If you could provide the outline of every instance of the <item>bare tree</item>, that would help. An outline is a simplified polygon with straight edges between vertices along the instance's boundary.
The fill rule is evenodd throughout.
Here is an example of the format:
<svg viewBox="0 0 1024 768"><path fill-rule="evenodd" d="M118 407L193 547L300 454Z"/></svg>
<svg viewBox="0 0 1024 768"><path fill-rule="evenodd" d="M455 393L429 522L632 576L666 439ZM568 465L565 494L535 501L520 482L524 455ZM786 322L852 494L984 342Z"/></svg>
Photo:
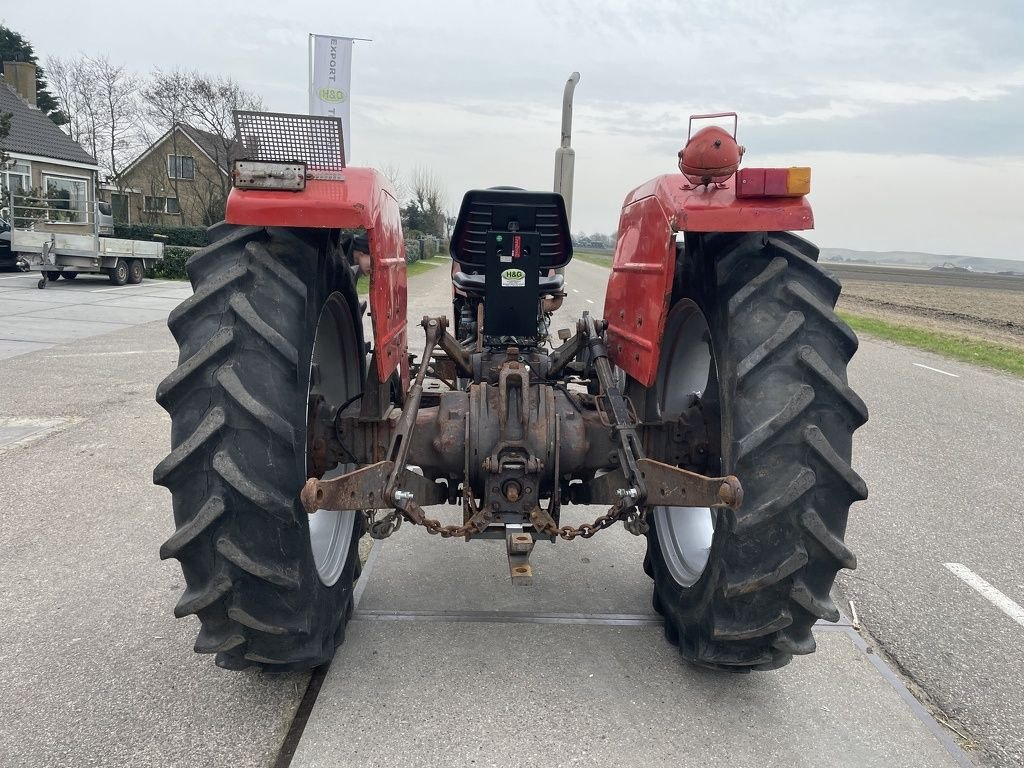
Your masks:
<svg viewBox="0 0 1024 768"><path fill-rule="evenodd" d="M104 144L105 156L100 162L104 169L117 185L119 192L123 192L123 183L120 178L121 171L132 158L138 148L137 142L139 118L139 79L122 65L113 65L105 55L90 60L90 74L94 83L93 87L103 113Z"/></svg>
<svg viewBox="0 0 1024 768"><path fill-rule="evenodd" d="M400 202L404 199L406 192L406 185L399 165L392 163L386 163L378 167L380 172L390 181L397 200Z"/></svg>
<svg viewBox="0 0 1024 768"><path fill-rule="evenodd" d="M424 231L439 237L443 236L446 230L445 222L446 218L447 197L441 182L435 173L429 168L421 166L414 169L410 177L410 203L419 211Z"/></svg>
<svg viewBox="0 0 1024 768"><path fill-rule="evenodd" d="M72 139L91 151L94 157L99 157L99 144L102 132L99 125L102 112L91 75L91 62L87 57L80 55L74 58L49 57L46 61L51 86L67 120L64 126Z"/></svg>
<svg viewBox="0 0 1024 768"><path fill-rule="evenodd" d="M69 133L71 139L77 142L82 141L84 130L82 122L82 111L79 104L79 79L75 74L81 71L83 56L76 59L64 59L59 57L51 56L46 59L46 67L49 83L60 106L61 111L68 120L62 127Z"/></svg>
<svg viewBox="0 0 1024 768"><path fill-rule="evenodd" d="M115 178L137 146L135 139L139 120L138 98L139 86L138 78L119 65L112 64L107 56L92 57L81 55L70 59L51 57L47 61L51 84L67 121L64 127L72 139L86 147L97 160L107 176Z"/></svg>
<svg viewBox="0 0 1024 768"><path fill-rule="evenodd" d="M225 76L211 76L195 71L172 70L168 71L156 70L142 92L149 121L160 130L167 131L179 124L184 124L207 133L213 141L217 162L226 169L235 156L236 139L233 114L235 110L263 110L263 105L260 97L243 89L237 81ZM231 186L230 178L222 173L211 175L197 170L196 190L200 198L199 210L192 211L190 216L206 224L212 224L222 218L224 205ZM171 132L175 155L177 153L177 132ZM176 178L174 184L176 196L178 186Z"/></svg>

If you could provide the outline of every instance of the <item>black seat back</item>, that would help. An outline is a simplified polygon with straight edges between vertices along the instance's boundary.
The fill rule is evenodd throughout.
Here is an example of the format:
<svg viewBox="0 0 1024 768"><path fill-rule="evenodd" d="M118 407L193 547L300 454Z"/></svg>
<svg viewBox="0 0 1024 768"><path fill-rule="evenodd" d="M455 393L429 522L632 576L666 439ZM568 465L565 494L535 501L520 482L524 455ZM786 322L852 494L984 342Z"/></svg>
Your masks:
<svg viewBox="0 0 1024 768"><path fill-rule="evenodd" d="M572 246L564 201L560 194L552 192L537 192L505 187L483 190L471 190L465 194L452 237L450 247L452 258L469 271L482 271L487 265L487 233L536 232L539 237L538 268L543 271L564 267L572 259ZM505 241L507 248L513 244Z"/></svg>
<svg viewBox="0 0 1024 768"><path fill-rule="evenodd" d="M554 192L533 192L512 188L469 191L464 197L451 242L451 256L463 268L452 277L456 287L463 292L484 294L484 336L495 341L514 339L521 343L538 335L539 295L561 290L561 275L549 276L550 272L566 265L572 257L572 247L563 198Z"/></svg>

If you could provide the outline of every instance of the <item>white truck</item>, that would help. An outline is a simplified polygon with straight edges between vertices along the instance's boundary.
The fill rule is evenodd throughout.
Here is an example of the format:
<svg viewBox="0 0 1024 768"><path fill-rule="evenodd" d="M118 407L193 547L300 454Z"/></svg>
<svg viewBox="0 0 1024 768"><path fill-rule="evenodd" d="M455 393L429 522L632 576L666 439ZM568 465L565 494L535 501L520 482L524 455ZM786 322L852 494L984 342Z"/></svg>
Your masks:
<svg viewBox="0 0 1024 768"><path fill-rule="evenodd" d="M42 218L28 219L27 210L19 215L19 205L13 205L13 215L9 217L10 249L19 266L26 271L39 271L41 275L37 287L41 289L62 276L68 280L75 279L81 272L106 274L114 285L141 283L146 270L163 257L163 243L110 237L105 234L114 230L107 203L99 202L85 208L91 212L86 222L75 222L76 233L64 220L49 216L50 209L32 208L32 213L37 216L44 211Z"/></svg>

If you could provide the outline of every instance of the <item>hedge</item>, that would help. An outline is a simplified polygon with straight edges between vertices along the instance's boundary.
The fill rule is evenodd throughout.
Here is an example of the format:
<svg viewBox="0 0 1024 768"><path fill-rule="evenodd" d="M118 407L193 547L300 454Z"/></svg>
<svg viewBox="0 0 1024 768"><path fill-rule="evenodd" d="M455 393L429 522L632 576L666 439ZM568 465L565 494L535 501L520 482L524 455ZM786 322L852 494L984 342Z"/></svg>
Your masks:
<svg viewBox="0 0 1024 768"><path fill-rule="evenodd" d="M147 272L147 277L180 280L188 279L185 267L189 258L197 249L188 247L166 246L163 250L163 259L152 266Z"/></svg>
<svg viewBox="0 0 1024 768"><path fill-rule="evenodd" d="M202 227L167 226L162 225L137 223L138 224L114 224L114 236L125 239L159 241L172 246L201 247L208 245L207 230ZM156 237L158 234L165 237Z"/></svg>
<svg viewBox="0 0 1024 768"><path fill-rule="evenodd" d="M439 253L441 244L437 237L429 236L425 236L416 238L411 237L406 239L406 262L410 264L421 259L431 258Z"/></svg>

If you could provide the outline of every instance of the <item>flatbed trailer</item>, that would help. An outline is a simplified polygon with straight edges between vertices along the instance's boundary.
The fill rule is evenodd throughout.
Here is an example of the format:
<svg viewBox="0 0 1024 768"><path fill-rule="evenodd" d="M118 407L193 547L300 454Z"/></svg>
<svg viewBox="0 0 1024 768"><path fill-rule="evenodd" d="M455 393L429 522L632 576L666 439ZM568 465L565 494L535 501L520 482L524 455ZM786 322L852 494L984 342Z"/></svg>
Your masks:
<svg viewBox="0 0 1024 768"><path fill-rule="evenodd" d="M146 270L163 258L163 243L88 235L80 235L17 229L13 229L11 246L24 270L41 272L38 288L45 288L48 281L55 281L62 275L67 279L72 279L82 272L107 274L111 281L118 285L141 282Z"/></svg>
<svg viewBox="0 0 1024 768"><path fill-rule="evenodd" d="M37 285L40 289L63 276L70 281L82 273L106 274L114 285L141 283L147 269L163 258L163 243L105 236L113 230L113 220L108 218L105 225L101 222L96 201L88 200L74 206L58 201L47 201L48 205L30 204L13 204L9 224L10 248L18 266L27 271L37 271L42 274Z"/></svg>

